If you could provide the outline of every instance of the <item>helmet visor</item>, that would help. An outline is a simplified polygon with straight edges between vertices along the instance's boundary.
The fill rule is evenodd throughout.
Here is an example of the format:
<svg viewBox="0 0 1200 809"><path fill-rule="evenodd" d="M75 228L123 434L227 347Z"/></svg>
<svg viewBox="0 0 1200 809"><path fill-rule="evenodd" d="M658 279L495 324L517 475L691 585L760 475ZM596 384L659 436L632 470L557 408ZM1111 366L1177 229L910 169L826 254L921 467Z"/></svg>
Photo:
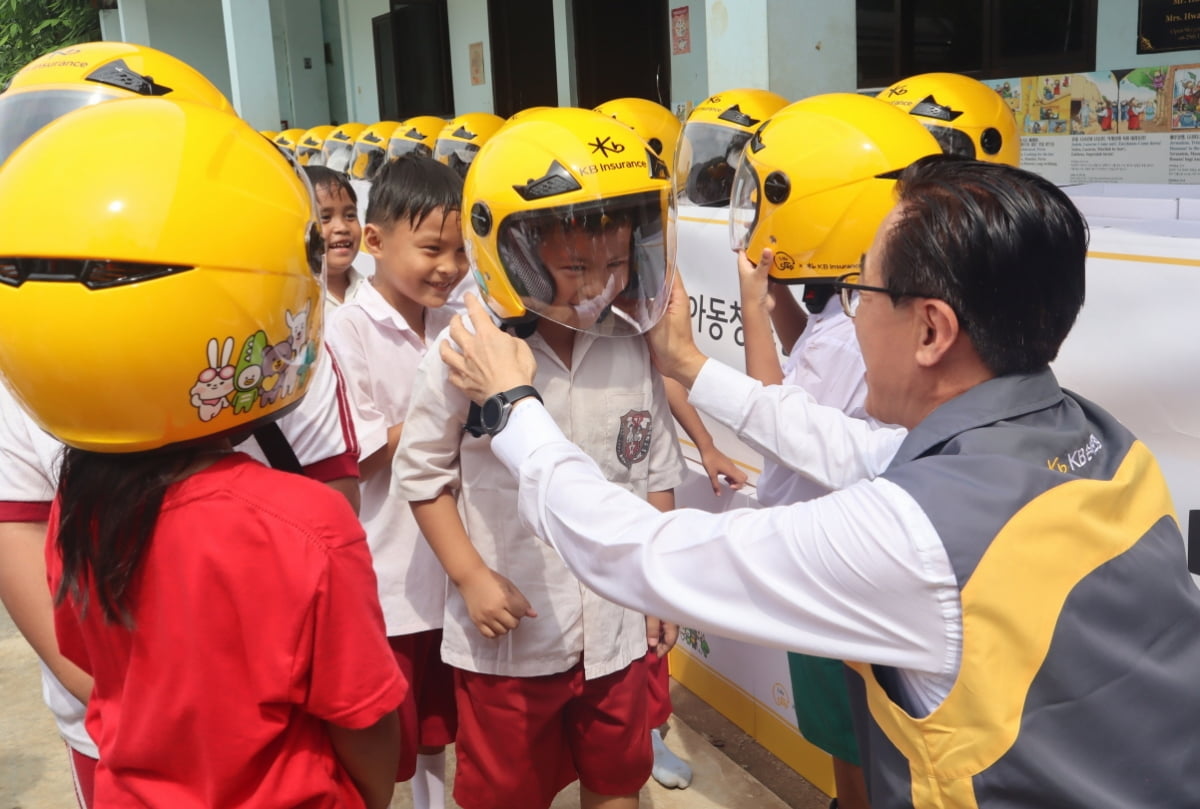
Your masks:
<svg viewBox="0 0 1200 809"><path fill-rule="evenodd" d="M440 139L435 143L434 158L447 164L464 178L480 148L478 145L455 140Z"/></svg>
<svg viewBox="0 0 1200 809"><path fill-rule="evenodd" d="M296 158L301 166L319 166L324 165L324 153L322 148L306 145L298 145L296 148Z"/></svg>
<svg viewBox="0 0 1200 809"><path fill-rule="evenodd" d="M676 176L682 185L680 201L694 205L719 207L729 205L735 173L740 163L743 148L751 136L750 132L713 124L691 123L684 128L676 165Z"/></svg>
<svg viewBox="0 0 1200 809"><path fill-rule="evenodd" d="M674 214L669 193L666 189L511 215L501 224L497 237L500 259L508 278L527 309L537 315L576 330L604 336L631 336L645 332L659 320L668 301L674 269Z"/></svg>
<svg viewBox="0 0 1200 809"><path fill-rule="evenodd" d="M348 174L353 158L354 152L354 143L349 141L340 141L331 139L326 141L323 148L324 156L324 165L332 170Z"/></svg>
<svg viewBox="0 0 1200 809"><path fill-rule="evenodd" d="M64 89L51 89L23 92L11 92L0 95L0 164L4 163L14 150L35 132L60 117L76 109L109 100L129 97L128 93L98 85L94 88Z"/></svg>
<svg viewBox="0 0 1200 809"><path fill-rule="evenodd" d="M758 221L760 196L757 173L749 161L742 161L736 173L730 200L729 229L730 246L735 251L746 250L749 246L751 238Z"/></svg>
<svg viewBox="0 0 1200 809"><path fill-rule="evenodd" d="M396 159L406 154L414 153L420 156L430 157L434 154L432 150L425 142L404 137L391 139L388 146L387 157L390 161Z"/></svg>
<svg viewBox="0 0 1200 809"><path fill-rule="evenodd" d="M962 131L949 126L922 122L925 127L933 136L945 154L957 155L971 159L976 159L976 148L969 135Z"/></svg>
<svg viewBox="0 0 1200 809"><path fill-rule="evenodd" d="M350 173L356 179L370 180L385 161L386 155L384 148L378 144L362 143L356 143L354 147L354 158Z"/></svg>

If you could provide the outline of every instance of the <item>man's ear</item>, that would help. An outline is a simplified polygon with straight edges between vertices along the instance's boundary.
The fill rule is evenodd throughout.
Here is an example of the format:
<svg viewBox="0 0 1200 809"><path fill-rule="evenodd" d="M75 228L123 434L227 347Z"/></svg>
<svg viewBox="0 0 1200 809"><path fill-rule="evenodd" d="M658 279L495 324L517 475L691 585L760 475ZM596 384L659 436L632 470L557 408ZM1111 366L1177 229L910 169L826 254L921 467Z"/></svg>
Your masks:
<svg viewBox="0 0 1200 809"><path fill-rule="evenodd" d="M957 315L945 301L934 298L922 298L914 303L917 327L920 331L915 359L920 367L931 367L937 365L956 344L963 335Z"/></svg>
<svg viewBox="0 0 1200 809"><path fill-rule="evenodd" d="M374 224L366 224L363 229L363 244L369 254L377 260L382 257L382 234L378 225Z"/></svg>

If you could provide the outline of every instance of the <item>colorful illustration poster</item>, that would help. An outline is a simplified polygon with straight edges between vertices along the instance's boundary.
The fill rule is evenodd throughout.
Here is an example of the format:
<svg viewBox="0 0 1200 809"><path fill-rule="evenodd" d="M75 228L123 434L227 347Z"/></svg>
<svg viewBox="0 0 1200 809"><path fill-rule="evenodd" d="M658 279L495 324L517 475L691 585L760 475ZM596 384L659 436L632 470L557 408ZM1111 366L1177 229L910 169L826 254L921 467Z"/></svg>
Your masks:
<svg viewBox="0 0 1200 809"><path fill-rule="evenodd" d="M1053 76L1025 77L1021 79L1021 108L1017 114L1019 128L1023 134L1044 135L1070 135L1070 118L1072 91L1071 84L1072 75L1060 75Z"/></svg>
<svg viewBox="0 0 1200 809"><path fill-rule="evenodd" d="M1200 65L1195 64L1174 65L1169 68L1169 82L1171 97L1171 130L1200 130Z"/></svg>

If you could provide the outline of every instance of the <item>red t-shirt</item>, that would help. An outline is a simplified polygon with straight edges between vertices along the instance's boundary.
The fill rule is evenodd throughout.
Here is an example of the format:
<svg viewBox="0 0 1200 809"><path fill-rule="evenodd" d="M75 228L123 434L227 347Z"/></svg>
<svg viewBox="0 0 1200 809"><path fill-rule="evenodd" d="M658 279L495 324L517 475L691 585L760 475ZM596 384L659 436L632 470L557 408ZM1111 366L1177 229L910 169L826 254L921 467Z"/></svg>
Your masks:
<svg viewBox="0 0 1200 809"><path fill-rule="evenodd" d="M323 720L352 729L370 726L400 703L409 689L388 646L369 553L362 529L342 495L307 478L273 470L237 453L171 487L131 592L133 631L105 621L95 600L83 616L69 600L56 609L56 627L62 653L96 677L86 726L101 751L95 791L96 805L110 807L361 807L362 801L334 755ZM51 588L58 588L62 564L54 545L59 512L55 503L46 555Z"/></svg>

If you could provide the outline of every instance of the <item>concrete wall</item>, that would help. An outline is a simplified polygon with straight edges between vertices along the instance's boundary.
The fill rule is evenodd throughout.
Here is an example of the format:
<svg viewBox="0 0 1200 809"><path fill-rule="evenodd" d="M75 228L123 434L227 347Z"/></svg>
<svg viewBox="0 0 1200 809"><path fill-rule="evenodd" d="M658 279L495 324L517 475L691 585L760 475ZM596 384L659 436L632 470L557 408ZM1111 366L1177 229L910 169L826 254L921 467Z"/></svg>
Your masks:
<svg viewBox="0 0 1200 809"><path fill-rule="evenodd" d="M325 45L329 48L333 64L325 64L326 80L329 97L329 111L332 119L345 122L350 120L347 102L347 86L345 66L345 52L343 46L341 32L342 28L337 0L320 0L323 37Z"/></svg>
<svg viewBox="0 0 1200 809"><path fill-rule="evenodd" d="M272 0L273 37L278 38L280 34L275 11L277 6L285 40L284 54L276 54L276 65L283 61L288 73L287 84L290 89L290 105L280 96L281 109L291 108L291 119L295 126L307 128L317 125L331 123L334 119L330 112L329 95L324 60L324 38L321 15L320 0Z"/></svg>
<svg viewBox="0 0 1200 809"><path fill-rule="evenodd" d="M342 28L341 37L344 51L350 55L345 61L347 114L349 119L370 124L380 120L371 19L389 12L389 0L338 0L341 11Z"/></svg>
<svg viewBox="0 0 1200 809"><path fill-rule="evenodd" d="M487 7L487 0L447 0L450 56L455 113L460 114L471 112L494 112L493 88ZM484 64L484 83L480 85L471 85L469 53L470 44L483 42Z"/></svg>
<svg viewBox="0 0 1200 809"><path fill-rule="evenodd" d="M689 53L676 55L672 53L670 62L671 76L671 109L679 118L685 118L690 108L709 96L706 5L704 0L689 0L685 2L673 1L670 9L688 8L691 45Z"/></svg>
<svg viewBox="0 0 1200 809"><path fill-rule="evenodd" d="M221 0L145 0L146 20L149 39L147 43L184 61L202 73L227 96L231 96L232 90Z"/></svg>
<svg viewBox="0 0 1200 809"><path fill-rule="evenodd" d="M821 93L837 91L855 91L856 87L856 16L854 3L830 3L825 0L768 0L768 19L769 89L785 97L791 101Z"/></svg>
<svg viewBox="0 0 1200 809"><path fill-rule="evenodd" d="M737 88L769 89L770 75L768 64L768 25L767 0L706 0L706 36L708 91L702 98L715 93Z"/></svg>

